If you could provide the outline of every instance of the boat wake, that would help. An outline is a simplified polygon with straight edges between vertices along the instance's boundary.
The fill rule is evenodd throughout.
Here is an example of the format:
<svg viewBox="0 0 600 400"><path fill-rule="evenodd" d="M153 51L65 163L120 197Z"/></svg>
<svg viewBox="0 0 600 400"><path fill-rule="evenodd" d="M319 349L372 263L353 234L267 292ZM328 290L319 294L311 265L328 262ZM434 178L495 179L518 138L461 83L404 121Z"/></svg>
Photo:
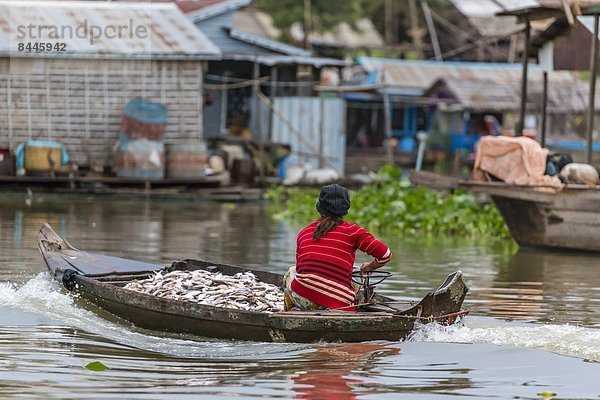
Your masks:
<svg viewBox="0 0 600 400"><path fill-rule="evenodd" d="M566 324L546 324L505 321L486 317L477 317L469 316L461 323L451 326L443 326L436 324L424 325L410 336L409 341L424 342L476 343L523 348L539 349L563 355L578 357L591 361L600 362L600 329L590 328Z"/></svg>
<svg viewBox="0 0 600 400"><path fill-rule="evenodd" d="M112 341L126 346L177 357L244 359L263 356L273 359L290 357L290 353L311 347L306 345L280 343L272 343L268 346L258 342L226 341L208 338L201 340L189 338L184 335L168 334L160 336L154 332L140 329L127 322L118 320L110 321L78 305L74 295L66 292L54 281L47 272L42 272L19 287L9 282L0 282L0 307L8 307L17 311L37 314L47 318L49 323L74 328Z"/></svg>

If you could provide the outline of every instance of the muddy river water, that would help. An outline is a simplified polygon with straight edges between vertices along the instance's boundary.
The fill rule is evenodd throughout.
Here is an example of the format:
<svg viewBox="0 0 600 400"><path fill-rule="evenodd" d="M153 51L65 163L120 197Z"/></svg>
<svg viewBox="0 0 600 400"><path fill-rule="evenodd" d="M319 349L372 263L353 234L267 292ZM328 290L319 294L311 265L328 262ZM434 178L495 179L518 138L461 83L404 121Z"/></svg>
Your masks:
<svg viewBox="0 0 600 400"><path fill-rule="evenodd" d="M457 238L433 239L414 237L384 237L395 254L388 268L395 275L380 286L381 293L401 299L417 300L441 283L448 273L461 269L472 288L464 305L472 311L462 324L450 327L425 326L403 342L371 342L355 344L278 344L193 338L141 330L110 315L86 306L49 278L36 245L37 231L46 220L76 247L88 251L166 264L175 259L197 258L281 272L293 264L296 228L274 218L267 203L220 203L35 195L29 202L23 194L0 194L0 398L180 399L217 398L380 399L412 398L419 399L541 399L541 392L556 392L556 398L600 399L600 255L519 249L512 243L487 240L475 243ZM110 369L100 372L86 370L83 365L99 360Z"/></svg>

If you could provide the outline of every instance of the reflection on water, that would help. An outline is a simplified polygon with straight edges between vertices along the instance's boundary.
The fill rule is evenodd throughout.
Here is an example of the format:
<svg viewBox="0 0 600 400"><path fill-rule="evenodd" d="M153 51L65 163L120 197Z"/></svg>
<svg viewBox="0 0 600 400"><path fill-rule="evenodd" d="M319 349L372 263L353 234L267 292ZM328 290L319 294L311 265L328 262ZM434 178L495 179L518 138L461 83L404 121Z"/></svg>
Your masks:
<svg viewBox="0 0 600 400"><path fill-rule="evenodd" d="M441 283L448 273L461 268L471 286L465 306L473 311L464 324L452 327L426 326L405 343L318 344L270 344L194 338L146 331L85 305L50 280L37 249L36 238L40 226L47 221L78 249L166 264L175 259L198 258L280 271L294 263L295 230L272 218L267 205L260 203L243 204L133 200L125 201L114 198L56 197L35 195L29 207L22 195L1 195L0 200L0 398L20 393L20 397L87 398L193 398L204 397L337 398L349 399L367 397L396 398L399 392L412 397L536 398L536 393L548 389L566 398L598 398L598 389L589 385L600 372L600 288L598 255L517 250L509 243L474 243L453 239L386 237L395 255L389 268L395 275L378 288L384 294L403 299L417 300ZM98 374L84 369L83 365L99 359L111 369ZM511 372L516 364L522 369Z"/></svg>
<svg viewBox="0 0 600 400"><path fill-rule="evenodd" d="M295 398L308 400L319 399L356 399L355 387L365 384L365 377L368 377L377 364L379 359L401 353L399 347L392 347L388 344L360 343L353 343L317 348L315 352L306 354L304 363L306 368L296 372L292 377L293 384L292 388L296 394Z"/></svg>
<svg viewBox="0 0 600 400"><path fill-rule="evenodd" d="M593 254L570 252L546 252L520 248L508 263L499 265L492 287L480 291L479 297L487 301L478 306L478 310L485 311L486 315L556 323L578 323L583 325L600 327L600 281L598 273L600 266L600 258Z"/></svg>

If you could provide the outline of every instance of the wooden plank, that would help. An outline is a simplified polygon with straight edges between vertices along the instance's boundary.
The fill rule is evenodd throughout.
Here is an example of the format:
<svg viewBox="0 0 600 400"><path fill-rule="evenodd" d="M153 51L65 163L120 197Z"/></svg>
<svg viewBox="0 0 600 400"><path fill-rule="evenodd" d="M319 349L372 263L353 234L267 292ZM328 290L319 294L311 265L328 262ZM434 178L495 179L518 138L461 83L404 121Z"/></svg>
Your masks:
<svg viewBox="0 0 600 400"><path fill-rule="evenodd" d="M458 188L459 179L454 177L439 174L427 171L423 171L409 170L409 178L412 183L416 185L424 186L430 188L440 190L453 190Z"/></svg>

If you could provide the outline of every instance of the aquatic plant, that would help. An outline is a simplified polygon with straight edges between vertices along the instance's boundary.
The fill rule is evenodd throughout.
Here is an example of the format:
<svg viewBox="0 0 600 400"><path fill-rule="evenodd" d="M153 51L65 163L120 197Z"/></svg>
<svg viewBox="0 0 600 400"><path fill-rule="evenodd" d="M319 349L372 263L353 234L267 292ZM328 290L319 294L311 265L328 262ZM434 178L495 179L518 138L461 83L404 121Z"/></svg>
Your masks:
<svg viewBox="0 0 600 400"><path fill-rule="evenodd" d="M397 233L431 235L452 235L477 238L483 237L510 238L508 230L501 216L492 203L482 204L471 194L458 191L451 193L442 193L425 188L412 186L408 180L401 177L401 170L386 166L377 173L374 180L351 194L352 204L347 219L361 225L374 232L392 234ZM315 205L319 190L315 188L288 188L277 186L269 189L265 195L275 203L276 216L298 225L308 223L316 217Z"/></svg>
<svg viewBox="0 0 600 400"><path fill-rule="evenodd" d="M109 367L108 367L101 362L100 361L96 361L87 364L83 367L89 370L94 371L101 372L109 369Z"/></svg>

